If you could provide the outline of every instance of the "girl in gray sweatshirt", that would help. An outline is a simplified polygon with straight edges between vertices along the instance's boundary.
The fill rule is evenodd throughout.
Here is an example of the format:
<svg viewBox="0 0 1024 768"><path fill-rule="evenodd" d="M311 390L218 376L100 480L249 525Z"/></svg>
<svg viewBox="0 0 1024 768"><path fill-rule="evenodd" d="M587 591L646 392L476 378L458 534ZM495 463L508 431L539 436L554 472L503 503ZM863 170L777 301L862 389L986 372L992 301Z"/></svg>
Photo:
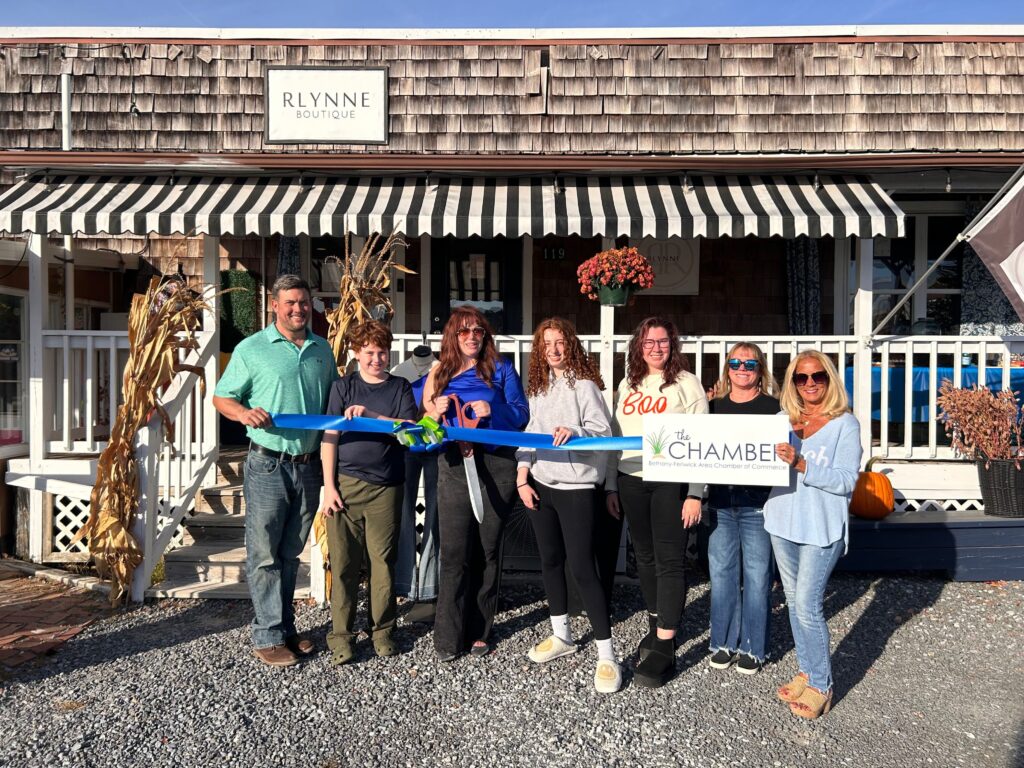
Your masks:
<svg viewBox="0 0 1024 768"><path fill-rule="evenodd" d="M552 635L531 648L527 656L538 665L577 652L570 632L565 565L570 565L594 633L599 656L594 678L596 690L611 693L621 688L621 672L612 647L608 603L595 566L594 545L595 515L605 514L596 494L604 482L606 456L592 451L522 449L517 452L518 466L517 487L535 532L551 616ZM534 334L527 390L531 417L525 431L552 435L556 447L577 436L611 436L610 415L601 393L603 383L596 367L584 350L571 323L558 317L542 321Z"/></svg>

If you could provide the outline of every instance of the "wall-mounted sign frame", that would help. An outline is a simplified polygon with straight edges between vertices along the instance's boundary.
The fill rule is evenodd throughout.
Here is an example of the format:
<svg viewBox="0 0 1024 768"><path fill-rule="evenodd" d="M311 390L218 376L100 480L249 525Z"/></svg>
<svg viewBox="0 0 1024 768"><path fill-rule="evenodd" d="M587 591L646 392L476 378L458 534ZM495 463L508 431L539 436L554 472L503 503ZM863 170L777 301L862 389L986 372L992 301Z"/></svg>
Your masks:
<svg viewBox="0 0 1024 768"><path fill-rule="evenodd" d="M645 295L699 295L700 255L700 238L689 239L674 237L666 240L657 240L653 238L630 239L630 244L635 246L651 263L655 273L654 287L645 290Z"/></svg>
<svg viewBox="0 0 1024 768"><path fill-rule="evenodd" d="M270 144L387 144L388 137L388 67L307 66L270 66L266 68L264 86L264 142Z"/></svg>

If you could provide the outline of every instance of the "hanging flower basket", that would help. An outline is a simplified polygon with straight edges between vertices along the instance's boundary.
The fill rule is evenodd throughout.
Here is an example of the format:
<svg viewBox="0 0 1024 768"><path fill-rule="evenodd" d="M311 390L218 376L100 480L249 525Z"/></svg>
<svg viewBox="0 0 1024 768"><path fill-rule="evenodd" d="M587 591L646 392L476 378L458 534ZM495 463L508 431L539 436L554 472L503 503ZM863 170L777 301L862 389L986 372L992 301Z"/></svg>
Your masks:
<svg viewBox="0 0 1024 768"><path fill-rule="evenodd" d="M617 287L603 286L598 287L598 299L601 305L617 307L626 306L633 290L631 286L619 286Z"/></svg>
<svg viewBox="0 0 1024 768"><path fill-rule="evenodd" d="M646 258L634 247L611 249L599 253L584 262L576 269L581 292L592 300L600 301L601 305L624 306L632 294L637 291L653 287L654 281L654 270Z"/></svg>

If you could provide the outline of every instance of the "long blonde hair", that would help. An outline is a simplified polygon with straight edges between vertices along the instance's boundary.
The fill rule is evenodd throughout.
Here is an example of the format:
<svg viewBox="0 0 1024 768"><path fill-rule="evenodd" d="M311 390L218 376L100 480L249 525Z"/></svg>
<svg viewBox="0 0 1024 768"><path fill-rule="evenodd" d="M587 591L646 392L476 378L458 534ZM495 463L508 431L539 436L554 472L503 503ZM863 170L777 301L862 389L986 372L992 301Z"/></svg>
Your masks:
<svg viewBox="0 0 1024 768"><path fill-rule="evenodd" d="M793 376L797 366L803 360L812 359L818 362L829 378L828 390L822 404L822 413L830 420L835 418L849 411L849 401L845 387L832 360L818 350L806 350L796 355L790 362L785 372L780 399L780 407L786 411L792 423L798 423L804 404L793 380Z"/></svg>
<svg viewBox="0 0 1024 768"><path fill-rule="evenodd" d="M759 378L758 383L760 393L773 397L778 390L778 385L768 367L766 357L758 345L750 342L741 341L735 344L730 348L723 366L721 377L715 387L715 399L722 399L728 396L732 387L730 378L728 360L736 356L738 349L749 349L758 363Z"/></svg>

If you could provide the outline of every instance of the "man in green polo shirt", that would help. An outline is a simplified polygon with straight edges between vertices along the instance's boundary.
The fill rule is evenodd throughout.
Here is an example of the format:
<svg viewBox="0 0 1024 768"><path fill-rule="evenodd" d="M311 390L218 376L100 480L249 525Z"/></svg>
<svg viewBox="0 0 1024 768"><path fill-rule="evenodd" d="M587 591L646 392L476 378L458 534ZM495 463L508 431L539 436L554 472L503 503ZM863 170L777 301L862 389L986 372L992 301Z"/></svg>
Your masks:
<svg viewBox="0 0 1024 768"><path fill-rule="evenodd" d="M315 651L313 642L296 634L293 601L300 556L305 546L319 502L322 485L319 431L274 428L270 413L323 414L332 382L339 377L328 341L308 330L311 308L309 285L297 275L284 275L273 284L271 306L276 322L239 343L214 393L213 404L222 416L245 425L251 443L244 470L243 492L246 504L246 571L255 614L252 626L255 656L271 666L289 666Z"/></svg>

